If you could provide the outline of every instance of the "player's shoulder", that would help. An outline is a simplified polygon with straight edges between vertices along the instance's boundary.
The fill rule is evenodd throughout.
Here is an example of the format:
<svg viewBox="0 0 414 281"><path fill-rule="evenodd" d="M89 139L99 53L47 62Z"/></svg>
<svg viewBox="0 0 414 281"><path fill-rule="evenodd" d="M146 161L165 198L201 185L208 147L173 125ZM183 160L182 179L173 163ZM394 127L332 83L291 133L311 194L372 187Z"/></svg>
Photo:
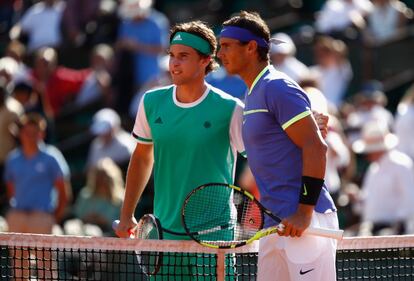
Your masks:
<svg viewBox="0 0 414 281"><path fill-rule="evenodd" d="M239 99L229 94L224 91L209 84L206 85L209 87L211 95L214 99L224 104L229 104L227 105L235 106L244 107L244 106L243 102Z"/></svg>
<svg viewBox="0 0 414 281"><path fill-rule="evenodd" d="M154 88L145 92L143 96L144 101L145 103L150 102L157 102L161 100L159 99L165 99L171 97L171 96L173 92L174 85L169 85L162 87Z"/></svg>
<svg viewBox="0 0 414 281"><path fill-rule="evenodd" d="M265 85L267 92L277 93L280 94L284 94L294 92L299 92L304 93L304 90L298 85L299 84L286 74L280 71L279 71L272 67L269 67L269 72L265 76L263 80L265 81Z"/></svg>

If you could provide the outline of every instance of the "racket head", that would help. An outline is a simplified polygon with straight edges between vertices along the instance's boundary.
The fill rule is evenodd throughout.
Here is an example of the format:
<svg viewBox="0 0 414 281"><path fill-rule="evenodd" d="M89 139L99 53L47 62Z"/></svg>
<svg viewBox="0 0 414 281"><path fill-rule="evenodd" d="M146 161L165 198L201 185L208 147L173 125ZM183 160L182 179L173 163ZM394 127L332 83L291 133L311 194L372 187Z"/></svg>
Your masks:
<svg viewBox="0 0 414 281"><path fill-rule="evenodd" d="M236 186L222 183L207 183L196 188L188 194L183 204L181 213L183 226L186 232L193 240L202 245L213 248L235 248L245 245L259 230L263 228L264 218L263 211L258 202L250 193Z"/></svg>
<svg viewBox="0 0 414 281"><path fill-rule="evenodd" d="M138 239L163 240L163 234L161 224L159 220L155 215L151 214L146 214L139 220L136 233L136 238ZM163 255L162 252L142 251L136 251L137 256L137 260L144 274L151 276L156 275L160 269L162 262Z"/></svg>

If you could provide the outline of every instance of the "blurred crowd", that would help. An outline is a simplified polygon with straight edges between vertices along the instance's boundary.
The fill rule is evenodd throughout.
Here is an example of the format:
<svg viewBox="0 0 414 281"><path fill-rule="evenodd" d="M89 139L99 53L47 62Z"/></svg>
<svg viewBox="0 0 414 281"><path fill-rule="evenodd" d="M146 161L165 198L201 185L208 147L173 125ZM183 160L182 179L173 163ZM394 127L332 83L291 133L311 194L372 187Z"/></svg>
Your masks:
<svg viewBox="0 0 414 281"><path fill-rule="evenodd" d="M167 51L169 27L176 22L193 19L197 16L167 9L171 1L133 0L40 0L9 0L0 2L0 162L0 199L1 231L90 235L112 235L111 224L119 216L124 190L125 170L136 143L130 134L141 96L149 89L170 84ZM308 93L312 109L329 115L329 131L326 141L329 147L326 174L326 182L337 204L341 227L350 235L377 235L414 233L414 75L408 77L408 86L399 89L396 108L391 108L387 103L390 98L390 83L378 77L363 75L350 61L350 45L362 49L405 40L414 40L412 2L393 0L326 0L311 17L311 21L295 28L275 26L273 37L284 42L270 47L270 60L273 65L297 81ZM222 67L205 78L209 83L242 100L247 88L239 77L229 76ZM255 190L255 184L245 160L240 158L236 182L249 190ZM137 216L151 212L152 190L150 182L137 210ZM244 0L230 9L223 1L207 1L221 4L225 11L250 8ZM295 12L289 1L273 1L273 7L289 7ZM304 44L311 47L307 59L302 61ZM218 28L221 22L208 22ZM215 10L213 3L208 8Z"/></svg>

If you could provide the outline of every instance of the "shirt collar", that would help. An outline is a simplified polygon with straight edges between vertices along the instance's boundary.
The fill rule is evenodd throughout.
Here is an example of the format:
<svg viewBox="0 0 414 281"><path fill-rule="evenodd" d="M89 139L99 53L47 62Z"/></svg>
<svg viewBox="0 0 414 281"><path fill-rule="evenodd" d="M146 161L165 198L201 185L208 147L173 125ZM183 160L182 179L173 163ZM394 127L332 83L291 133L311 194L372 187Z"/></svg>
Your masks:
<svg viewBox="0 0 414 281"><path fill-rule="evenodd" d="M256 77L252 84L251 88L249 90L248 95L250 95L254 87L260 79L268 69L269 69L270 65L267 65Z"/></svg>

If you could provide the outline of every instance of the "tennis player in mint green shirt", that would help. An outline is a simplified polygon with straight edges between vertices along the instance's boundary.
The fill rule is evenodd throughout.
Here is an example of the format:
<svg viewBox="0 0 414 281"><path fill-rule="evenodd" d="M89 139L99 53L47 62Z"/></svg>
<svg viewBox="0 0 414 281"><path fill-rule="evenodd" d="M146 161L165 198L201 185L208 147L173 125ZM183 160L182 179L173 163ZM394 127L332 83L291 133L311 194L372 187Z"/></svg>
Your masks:
<svg viewBox="0 0 414 281"><path fill-rule="evenodd" d="M172 231L184 233L185 231L181 223L181 206L187 194L197 186L210 182L233 183L234 179L237 151L243 154L244 150L241 133L243 105L239 100L207 84L203 78L216 66L214 59L217 43L213 31L201 22L190 22L177 25L173 28L170 36L169 67L173 85L147 92L140 102L132 134L138 142L130 161L127 176L125 197L121 213L120 223L116 232L119 237L129 237L128 230L137 226L134 211L154 167L154 213L160 220L162 227ZM164 232L164 239L191 239L187 236L177 236ZM194 271L193 258L179 263L188 262L190 271ZM223 214L228 207L223 206ZM189 280L183 277L179 280Z"/></svg>

